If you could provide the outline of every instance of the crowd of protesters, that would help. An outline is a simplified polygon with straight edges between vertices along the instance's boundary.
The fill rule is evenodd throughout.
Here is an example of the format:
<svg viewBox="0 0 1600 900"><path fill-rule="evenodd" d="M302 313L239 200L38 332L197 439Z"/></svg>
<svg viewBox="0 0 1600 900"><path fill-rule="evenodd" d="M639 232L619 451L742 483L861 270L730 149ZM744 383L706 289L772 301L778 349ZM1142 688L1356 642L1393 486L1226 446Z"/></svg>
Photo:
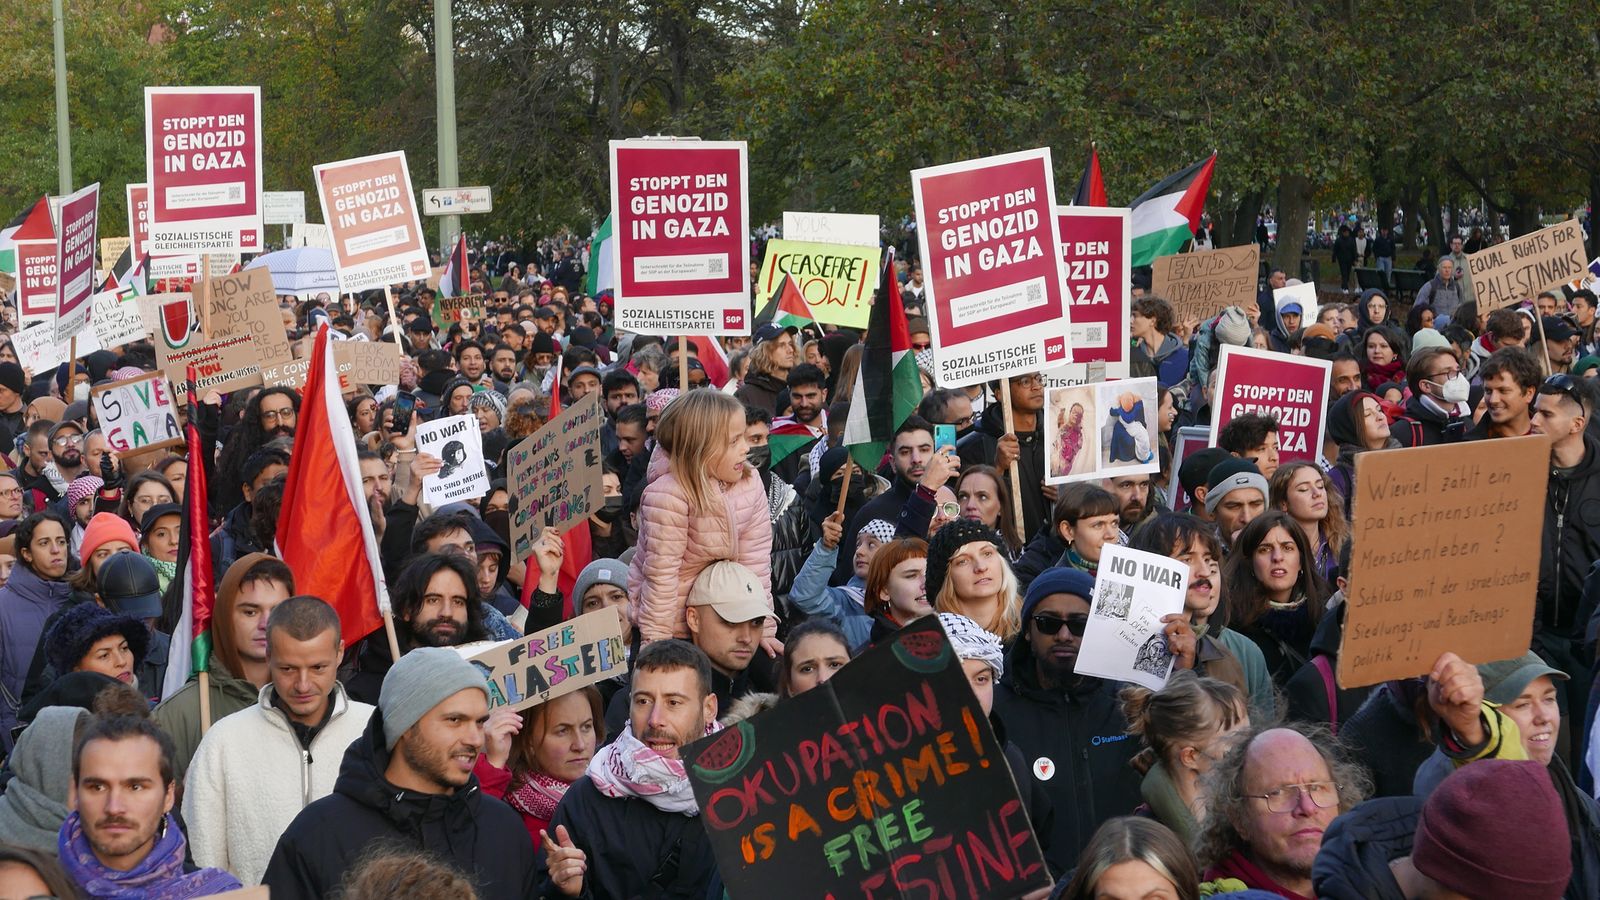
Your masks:
<svg viewBox="0 0 1600 900"><path fill-rule="evenodd" d="M526 252L494 242L473 255L472 292L486 295L483 317L442 327L427 284L398 285L394 321L383 297L283 299L283 324L295 342L326 326L339 339L397 342L404 358L394 380L345 392L368 508L393 608L398 658L383 631L348 636L329 599L300 594L274 543L302 398L287 386L207 395L195 408L205 458L112 452L84 400L88 387L156 370L153 348L141 341L32 374L0 343L0 624L0 896L191 898L264 883L275 897L723 897L722 880L679 751L687 743L822 684L859 653L915 620L937 614L999 739L1062 898L1588 898L1600 897L1600 804L1595 801L1595 643L1600 634L1600 466L1594 293L1558 290L1505 309L1479 309L1449 254L1409 309L1377 290L1307 312L1271 302L1286 275L1271 271L1256 302L1187 323L1136 274L1130 326L1132 373L1161 383L1160 473L1047 486L1040 374L954 390L933 387L925 287L918 267L900 262L899 295L926 390L874 471L849 464L842 434L863 355L858 332L757 323L751 336L707 344L616 332L609 295L586 295L582 245L547 240ZM1359 453L1531 434L1548 439L1550 474L1532 645L1524 657L1472 665L1446 652L1424 677L1346 690L1334 678L1353 548L1349 518ZM1170 557L1190 568L1184 612L1163 625L1177 669L1155 692L1075 672L1102 551L1114 543ZM1275 419L1243 415L1175 471L1181 497L1167 496L1174 429L1208 422L1218 348L1231 343L1332 360L1326 444L1318 462L1280 462ZM604 502L585 522L590 558L565 560L569 543L547 533L524 560L511 555L508 449L589 393L601 398ZM491 708L483 676L456 648L533 631L596 610L614 610L627 636L631 672L515 713ZM184 592L178 557L189 466L207 474L211 541L216 594L208 679L163 695L163 678ZM419 484L441 462L416 448L417 422L467 412L478 419L492 488L479 499L432 509ZM769 434L811 436L780 455Z"/></svg>

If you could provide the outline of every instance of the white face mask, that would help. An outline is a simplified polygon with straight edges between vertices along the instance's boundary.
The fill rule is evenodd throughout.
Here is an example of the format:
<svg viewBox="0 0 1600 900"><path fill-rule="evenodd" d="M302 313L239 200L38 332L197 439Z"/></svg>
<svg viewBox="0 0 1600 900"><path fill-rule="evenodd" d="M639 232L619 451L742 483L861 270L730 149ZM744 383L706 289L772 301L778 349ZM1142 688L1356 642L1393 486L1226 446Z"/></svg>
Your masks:
<svg viewBox="0 0 1600 900"><path fill-rule="evenodd" d="M1463 375L1459 373L1450 378L1439 387L1439 399L1446 403L1453 404L1459 404L1467 401L1470 393L1470 385L1468 379Z"/></svg>

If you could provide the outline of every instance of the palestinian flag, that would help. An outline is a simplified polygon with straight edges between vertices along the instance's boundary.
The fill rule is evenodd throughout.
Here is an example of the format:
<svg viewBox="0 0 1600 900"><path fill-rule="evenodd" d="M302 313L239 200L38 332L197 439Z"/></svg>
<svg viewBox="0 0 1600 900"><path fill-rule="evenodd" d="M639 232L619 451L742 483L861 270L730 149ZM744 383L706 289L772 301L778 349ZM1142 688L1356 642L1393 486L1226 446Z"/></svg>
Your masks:
<svg viewBox="0 0 1600 900"><path fill-rule="evenodd" d="M149 294L147 280L148 256L134 264L131 247L126 248L108 273L106 280L100 289L102 291L119 291L130 290L133 296L143 296Z"/></svg>
<svg viewBox="0 0 1600 900"><path fill-rule="evenodd" d="M1132 203L1132 266L1148 266L1155 258L1178 252L1186 242L1190 241L1199 227L1216 160L1216 153L1198 162L1179 172L1169 176L1148 190Z"/></svg>
<svg viewBox="0 0 1600 900"><path fill-rule="evenodd" d="M897 302L898 288L895 278L894 253L890 247L882 266L879 292L871 309L857 381L853 387L843 438L857 464L869 472L875 471L888 448L895 430L915 409L922 396L920 377L911 348L903 304Z"/></svg>
<svg viewBox="0 0 1600 900"><path fill-rule="evenodd" d="M769 322L784 327L793 327L800 329L817 324L810 312L810 308L792 274L788 274L754 320L756 327Z"/></svg>
<svg viewBox="0 0 1600 900"><path fill-rule="evenodd" d="M592 239L586 282L586 291L591 297L608 291L615 293L616 275L612 258L613 224L609 214Z"/></svg>
<svg viewBox="0 0 1600 900"><path fill-rule="evenodd" d="M439 283L439 294L445 297L464 296L469 292L469 268L467 250L464 233L460 235L448 259Z"/></svg>
<svg viewBox="0 0 1600 900"><path fill-rule="evenodd" d="M768 439L771 465L775 465L796 452L804 450L821 437L823 432L787 418L774 421Z"/></svg>
<svg viewBox="0 0 1600 900"><path fill-rule="evenodd" d="M181 615L172 632L161 696L170 697L183 687L193 673L207 671L211 652L210 624L216 599L209 534L205 526L208 521L208 500L204 466L198 466L185 482L184 503L186 514L182 517L176 579L181 580ZM195 366L188 366L189 415L185 427L188 460L204 460L211 449L203 444L195 421L194 406L197 395Z"/></svg>
<svg viewBox="0 0 1600 900"><path fill-rule="evenodd" d="M20 277L16 243L20 240L54 240L54 226L50 215L47 197L41 197L39 201L21 211L0 230L0 272L16 279Z"/></svg>
<svg viewBox="0 0 1600 900"><path fill-rule="evenodd" d="M1070 206L1105 207L1109 205L1104 185L1096 146L1091 144L1090 158L1077 186L1075 193Z"/></svg>

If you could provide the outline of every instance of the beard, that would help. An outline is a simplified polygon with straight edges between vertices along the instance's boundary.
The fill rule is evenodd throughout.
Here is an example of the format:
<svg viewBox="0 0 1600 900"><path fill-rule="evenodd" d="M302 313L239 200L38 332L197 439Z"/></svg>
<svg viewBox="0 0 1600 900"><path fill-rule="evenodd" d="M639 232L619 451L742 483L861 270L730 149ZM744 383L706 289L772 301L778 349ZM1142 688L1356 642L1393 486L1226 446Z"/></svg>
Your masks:
<svg viewBox="0 0 1600 900"><path fill-rule="evenodd" d="M452 767L449 750L424 743L413 736L402 741L398 749L409 766L417 773L446 791L466 785L471 773L462 773Z"/></svg>
<svg viewBox="0 0 1600 900"><path fill-rule="evenodd" d="M410 630L415 641L419 646L440 647L455 646L464 642L466 627L464 623L449 617L439 617L418 625L413 624Z"/></svg>
<svg viewBox="0 0 1600 900"><path fill-rule="evenodd" d="M53 459L59 468L74 468L82 464L82 457L81 452L74 450L69 450L57 455L53 455Z"/></svg>

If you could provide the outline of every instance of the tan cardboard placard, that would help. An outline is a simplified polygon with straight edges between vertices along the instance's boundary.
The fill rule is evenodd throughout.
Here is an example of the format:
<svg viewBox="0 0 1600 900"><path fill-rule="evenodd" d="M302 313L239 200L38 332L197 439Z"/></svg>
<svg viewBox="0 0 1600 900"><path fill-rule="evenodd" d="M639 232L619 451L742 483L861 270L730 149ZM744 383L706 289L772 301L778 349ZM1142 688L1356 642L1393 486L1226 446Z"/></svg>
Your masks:
<svg viewBox="0 0 1600 900"><path fill-rule="evenodd" d="M351 340L332 343L332 348L342 388L361 384L386 385L397 383L402 357L399 346L395 343Z"/></svg>
<svg viewBox="0 0 1600 900"><path fill-rule="evenodd" d="M1207 320L1229 306L1248 306L1256 301L1259 270L1259 246L1250 245L1178 254L1156 258L1152 264L1152 294L1167 299L1173 307L1176 321Z"/></svg>
<svg viewBox="0 0 1600 900"><path fill-rule="evenodd" d="M510 488L512 559L522 560L532 553L534 542L546 526L565 532L599 510L603 502L599 432L603 418L597 391L590 394L509 450L506 464L511 473Z"/></svg>
<svg viewBox="0 0 1600 900"><path fill-rule="evenodd" d="M198 385L202 394L213 389L224 393L262 383L262 366L290 360L292 356L282 324L270 275L264 267L215 278L208 283L211 334L202 334L184 311L195 304L168 303L158 308L154 343L158 365L172 381L175 404L181 407L186 403L186 367L191 363L197 366ZM188 295L167 295L176 301Z"/></svg>
<svg viewBox="0 0 1600 900"><path fill-rule="evenodd" d="M109 445L120 458L135 454L185 444L166 375L160 371L143 376L93 387L91 391L91 401L99 426Z"/></svg>
<svg viewBox="0 0 1600 900"><path fill-rule="evenodd" d="M1480 310L1500 308L1523 300L1533 300L1539 292L1556 288L1575 278L1585 276L1587 268L1583 229L1577 218L1488 247L1465 257L1468 273Z"/></svg>
<svg viewBox="0 0 1600 900"><path fill-rule="evenodd" d="M486 303L486 294L467 294L448 297L437 297L436 308L439 314L434 326L445 330L449 325L464 321L477 321L483 319Z"/></svg>
<svg viewBox="0 0 1600 900"><path fill-rule="evenodd" d="M594 683L626 673L628 668L623 640L621 615L614 609L601 609L566 621L546 629L496 644L470 657L469 661L481 670L488 684L491 709L503 706L515 711L549 701Z"/></svg>
<svg viewBox="0 0 1600 900"><path fill-rule="evenodd" d="M1441 654L1450 650L1474 665L1525 654L1531 640L1550 453L1548 437L1524 437L1362 453L1357 457L1353 517L1354 554L1346 594L1347 610L1338 662L1338 684L1348 689L1427 674Z"/></svg>

